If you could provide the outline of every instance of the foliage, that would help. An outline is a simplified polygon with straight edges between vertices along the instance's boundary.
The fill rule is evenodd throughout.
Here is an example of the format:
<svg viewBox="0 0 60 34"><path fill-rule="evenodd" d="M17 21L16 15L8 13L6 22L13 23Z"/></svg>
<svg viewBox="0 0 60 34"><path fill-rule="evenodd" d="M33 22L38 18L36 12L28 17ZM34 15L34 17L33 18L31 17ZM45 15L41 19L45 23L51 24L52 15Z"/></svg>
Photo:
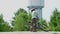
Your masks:
<svg viewBox="0 0 60 34"><path fill-rule="evenodd" d="M9 32L10 31L10 27L8 23L6 21L2 26L3 30L1 31L5 32Z"/></svg>
<svg viewBox="0 0 60 34"><path fill-rule="evenodd" d="M28 31L29 30L29 27L28 27L28 15L27 12L25 12L26 11L21 9L17 11L17 13L15 14L16 15L14 20L14 28L13 29L14 29L14 31ZM18 11L20 11L19 13ZM18 14L17 16L16 14Z"/></svg>
<svg viewBox="0 0 60 34"><path fill-rule="evenodd" d="M52 16L51 15L49 26L51 31L60 31L60 12L56 9L55 9Z"/></svg>
<svg viewBox="0 0 60 34"><path fill-rule="evenodd" d="M29 31L30 27L29 29L29 22L31 22L31 16L32 18L31 13L29 13L25 12L24 8L22 11L21 7L15 14L14 21L13 19L14 25L14 29L13 27L14 31ZM45 20L41 19L38 21L40 21L37 25L37 27L41 27L37 30L47 30L48 29L47 22Z"/></svg>
<svg viewBox="0 0 60 34"><path fill-rule="evenodd" d="M0 32L3 32L10 31L9 28L9 27L8 23L3 20L3 16L1 15L0 15Z"/></svg>
<svg viewBox="0 0 60 34"><path fill-rule="evenodd" d="M15 17L14 15L11 25L12 23L12 26L14 26L16 18L20 13L27 13L26 10L25 10L21 8L19 9L18 10L15 14L14 12Z"/></svg>
<svg viewBox="0 0 60 34"><path fill-rule="evenodd" d="M40 19L39 20L38 25L39 29L37 30L44 31L48 31L48 26L46 21L42 18Z"/></svg>

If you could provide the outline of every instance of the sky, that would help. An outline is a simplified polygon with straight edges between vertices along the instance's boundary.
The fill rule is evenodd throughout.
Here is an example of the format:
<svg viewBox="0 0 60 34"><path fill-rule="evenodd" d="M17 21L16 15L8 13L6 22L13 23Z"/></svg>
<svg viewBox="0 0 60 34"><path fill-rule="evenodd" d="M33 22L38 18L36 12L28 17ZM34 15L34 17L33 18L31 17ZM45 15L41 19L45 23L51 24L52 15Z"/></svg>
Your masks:
<svg viewBox="0 0 60 34"><path fill-rule="evenodd" d="M0 0L0 14L3 14L4 19L3 17L3 19L8 22L11 22L12 18L13 17L15 12L20 8L22 8L28 11L28 7L27 9L28 4L28 0ZM51 20L50 19L50 15L51 16L54 9L57 8L60 12L60 0L44 0L44 8L42 10L42 17L47 21Z"/></svg>

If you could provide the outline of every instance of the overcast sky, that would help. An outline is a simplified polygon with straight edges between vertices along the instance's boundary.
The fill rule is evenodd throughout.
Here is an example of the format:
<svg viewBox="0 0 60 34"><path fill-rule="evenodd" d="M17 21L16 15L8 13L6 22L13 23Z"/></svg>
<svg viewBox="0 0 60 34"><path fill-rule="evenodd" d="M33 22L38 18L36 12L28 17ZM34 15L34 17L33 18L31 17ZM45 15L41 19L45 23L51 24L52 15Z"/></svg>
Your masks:
<svg viewBox="0 0 60 34"><path fill-rule="evenodd" d="M20 8L25 8L23 9L28 10L27 6L28 4L28 0L0 0L0 14L3 14L4 18L4 20L10 22L11 21L13 16L14 16L14 12L15 12ZM42 12L43 12L42 15L45 20L49 21L50 15L52 15L53 10L56 8L58 8L59 11L60 9L60 0L45 0L45 3L43 4L45 4L43 9Z"/></svg>

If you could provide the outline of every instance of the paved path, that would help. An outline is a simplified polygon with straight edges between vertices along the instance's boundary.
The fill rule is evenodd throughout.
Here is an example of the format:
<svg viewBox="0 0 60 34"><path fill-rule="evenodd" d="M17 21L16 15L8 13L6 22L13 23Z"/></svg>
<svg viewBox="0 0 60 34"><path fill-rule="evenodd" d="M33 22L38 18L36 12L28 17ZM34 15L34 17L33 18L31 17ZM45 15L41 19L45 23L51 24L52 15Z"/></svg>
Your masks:
<svg viewBox="0 0 60 34"><path fill-rule="evenodd" d="M54 34L52 33L60 34L60 32L0 32L0 34Z"/></svg>

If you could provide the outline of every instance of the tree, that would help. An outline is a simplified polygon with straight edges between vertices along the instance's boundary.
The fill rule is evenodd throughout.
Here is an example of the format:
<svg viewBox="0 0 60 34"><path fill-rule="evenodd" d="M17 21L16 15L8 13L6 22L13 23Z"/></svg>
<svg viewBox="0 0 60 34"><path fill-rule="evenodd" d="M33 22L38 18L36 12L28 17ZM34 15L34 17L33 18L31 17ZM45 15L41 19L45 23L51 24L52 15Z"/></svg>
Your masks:
<svg viewBox="0 0 60 34"><path fill-rule="evenodd" d="M0 15L0 31L2 31L2 27L3 21L4 23L3 17L4 16Z"/></svg>
<svg viewBox="0 0 60 34"><path fill-rule="evenodd" d="M25 12L26 11L21 9L17 11L17 13L15 14L16 15L14 20L14 26L13 29L14 29L14 31L28 31L29 30L29 27L28 27L28 15L27 12ZM17 14L17 15L16 14Z"/></svg>
<svg viewBox="0 0 60 34"><path fill-rule="evenodd" d="M14 12L15 17L14 15L11 25L12 23L12 26L14 26L15 20L17 16L21 13L27 13L26 10L25 10L21 8L19 9L18 10L15 14Z"/></svg>
<svg viewBox="0 0 60 34"><path fill-rule="evenodd" d="M7 22L3 22L5 23L2 25L2 31L5 32L9 32L10 31L10 27L8 23Z"/></svg>
<svg viewBox="0 0 60 34"><path fill-rule="evenodd" d="M15 14L15 16L16 16L23 12L26 13L27 13L26 10L25 10L21 8L19 9L18 10Z"/></svg>
<svg viewBox="0 0 60 34"><path fill-rule="evenodd" d="M9 25L7 24L8 23L3 20L3 15L0 15L0 32L2 32L11 31L9 29Z"/></svg>
<svg viewBox="0 0 60 34"><path fill-rule="evenodd" d="M40 18L38 24L38 30L41 31L48 31L48 26L46 20L45 20L42 18Z"/></svg>
<svg viewBox="0 0 60 34"><path fill-rule="evenodd" d="M51 31L60 31L60 13L57 9L57 7L54 11L52 17L51 15L49 26Z"/></svg>

